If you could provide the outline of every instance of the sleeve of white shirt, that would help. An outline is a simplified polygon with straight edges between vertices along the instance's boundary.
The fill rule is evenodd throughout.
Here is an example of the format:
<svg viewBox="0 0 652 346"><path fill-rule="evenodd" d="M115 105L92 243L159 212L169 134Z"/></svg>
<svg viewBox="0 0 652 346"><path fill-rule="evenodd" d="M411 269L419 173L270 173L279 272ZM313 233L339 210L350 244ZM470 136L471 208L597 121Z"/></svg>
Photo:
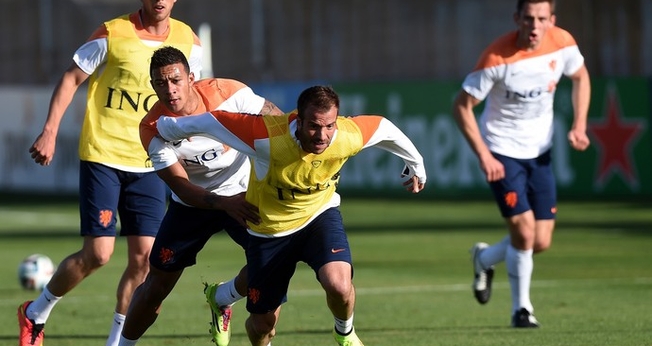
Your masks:
<svg viewBox="0 0 652 346"><path fill-rule="evenodd" d="M155 170L157 171L168 167L177 162L178 158L174 150L169 143L164 141L158 137L154 137L150 142L148 150L149 157Z"/></svg>
<svg viewBox="0 0 652 346"><path fill-rule="evenodd" d="M105 62L108 50L106 38L101 38L92 40L85 43L74 52L73 60L82 71L89 75L93 74L97 68Z"/></svg>
<svg viewBox="0 0 652 346"><path fill-rule="evenodd" d="M495 82L504 69L506 65L499 65L476 70L475 70L468 74L462 84L462 89L477 100L484 100L494 86Z"/></svg>
<svg viewBox="0 0 652 346"><path fill-rule="evenodd" d="M199 46L200 45L193 44L188 59L190 70L195 75L195 80L199 80L201 77L202 63L203 51L203 47Z"/></svg>
<svg viewBox="0 0 652 346"><path fill-rule="evenodd" d="M222 124L210 113L210 112L197 115L178 117L161 116L157 121L156 125L160 136L167 141L175 141L182 140L197 135L204 136L226 144L238 151L249 156L256 156L256 150L250 146Z"/></svg>
<svg viewBox="0 0 652 346"><path fill-rule="evenodd" d="M236 92L216 108L224 111L254 114L259 114L264 106L265 98L262 97L254 93L252 89L248 87L244 87Z"/></svg>
<svg viewBox="0 0 652 346"><path fill-rule="evenodd" d="M567 47L563 48L563 55L565 63L563 74L566 76L572 75L578 71L584 64L584 58L580 52L577 45Z"/></svg>

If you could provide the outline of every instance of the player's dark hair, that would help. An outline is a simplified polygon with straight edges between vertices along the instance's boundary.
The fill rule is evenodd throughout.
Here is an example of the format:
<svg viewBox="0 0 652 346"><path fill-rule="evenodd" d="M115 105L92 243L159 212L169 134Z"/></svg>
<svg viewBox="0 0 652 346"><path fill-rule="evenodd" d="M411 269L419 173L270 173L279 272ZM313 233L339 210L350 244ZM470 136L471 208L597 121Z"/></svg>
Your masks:
<svg viewBox="0 0 652 346"><path fill-rule="evenodd" d="M150 77L153 71L162 67L174 64L181 63L184 67L186 73L189 73L190 69L188 61L186 57L183 52L176 48L170 46L166 46L156 50L153 54L151 58L150 65Z"/></svg>
<svg viewBox="0 0 652 346"><path fill-rule="evenodd" d="M518 0L517 2L516 11L517 9L517 14L520 14L522 10L526 3L535 3L548 2L550 5L551 10L551 14L555 14L555 0Z"/></svg>
<svg viewBox="0 0 652 346"><path fill-rule="evenodd" d="M303 119L304 115L308 108L312 108L319 112L326 112L333 106L339 109L339 97L332 87L328 86L312 86L303 91L298 98L297 103L298 118Z"/></svg>

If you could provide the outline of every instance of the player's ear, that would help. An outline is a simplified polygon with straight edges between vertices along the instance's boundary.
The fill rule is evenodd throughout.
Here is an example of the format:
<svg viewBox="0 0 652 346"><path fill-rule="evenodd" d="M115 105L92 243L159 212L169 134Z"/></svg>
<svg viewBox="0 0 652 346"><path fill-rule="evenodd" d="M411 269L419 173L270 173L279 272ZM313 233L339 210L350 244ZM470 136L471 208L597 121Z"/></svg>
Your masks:
<svg viewBox="0 0 652 346"><path fill-rule="evenodd" d="M190 72L189 74L189 78L190 84L193 84L195 80L195 77L194 72Z"/></svg>
<svg viewBox="0 0 652 346"><path fill-rule="evenodd" d="M552 14L550 20L551 27L554 26L555 26L556 22L556 15L554 14Z"/></svg>

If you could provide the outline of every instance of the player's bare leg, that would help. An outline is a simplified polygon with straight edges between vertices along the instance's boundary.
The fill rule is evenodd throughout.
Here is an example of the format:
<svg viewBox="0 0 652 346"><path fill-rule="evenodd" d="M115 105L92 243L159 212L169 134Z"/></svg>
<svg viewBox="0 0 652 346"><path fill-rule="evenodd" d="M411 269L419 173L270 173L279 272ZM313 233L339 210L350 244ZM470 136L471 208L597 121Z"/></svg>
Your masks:
<svg viewBox="0 0 652 346"><path fill-rule="evenodd" d="M555 225L555 219L550 219L548 220L537 220L535 227L535 239L534 243L533 248L535 254L542 252L550 248L552 241L553 234Z"/></svg>
<svg viewBox="0 0 652 346"><path fill-rule="evenodd" d="M150 236L134 236L127 236L128 254L128 262L117 288L117 301L112 326L107 339L106 346L114 346L118 345L131 299L137 287L143 283L149 271L149 256L152 245L154 241L154 237Z"/></svg>
<svg viewBox="0 0 652 346"><path fill-rule="evenodd" d="M99 237L85 236L81 250L68 256L61 262L47 286L50 292L59 297L63 296L74 288L85 278L109 262L111 255L113 254L115 237Z"/></svg>
<svg viewBox="0 0 652 346"><path fill-rule="evenodd" d="M160 311L163 300L168 296L178 281L184 271L169 272L165 272L152 267L146 279L134 292L129 308L129 313L128 317L125 321L122 334L126 339L133 340L139 339L156 320Z"/></svg>
<svg viewBox="0 0 652 346"><path fill-rule="evenodd" d="M148 236L127 236L128 250L128 263L119 283L117 291L117 297L116 312L126 314L130 302L134 291L145 279L149 271L149 254L154 241L154 237Z"/></svg>
<svg viewBox="0 0 652 346"><path fill-rule="evenodd" d="M275 311L264 314L250 314L245 323L247 334L252 346L265 346L270 345L272 340L275 335L275 326L278 320L281 308L280 305Z"/></svg>
<svg viewBox="0 0 652 346"><path fill-rule="evenodd" d="M335 326L333 332L333 336L340 345L348 345L363 346L356 334L353 325L353 321L355 301L355 289L352 283L352 269L349 263L341 261L326 263L319 271L318 275L321 284L326 293L327 304L334 317Z"/></svg>

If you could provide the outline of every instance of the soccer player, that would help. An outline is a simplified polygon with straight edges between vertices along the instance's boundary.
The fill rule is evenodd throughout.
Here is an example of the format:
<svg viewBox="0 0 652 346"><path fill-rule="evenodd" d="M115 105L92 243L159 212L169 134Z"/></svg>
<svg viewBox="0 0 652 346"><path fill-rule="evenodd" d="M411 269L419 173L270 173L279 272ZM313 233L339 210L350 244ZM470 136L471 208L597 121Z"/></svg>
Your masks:
<svg viewBox="0 0 652 346"><path fill-rule="evenodd" d="M61 120L79 86L89 78L87 107L79 144L80 167L79 186L80 210L80 232L83 237L82 249L65 258L60 264L51 280L37 299L22 303L17 310L20 329L19 346L41 345L43 341L43 328L55 304L85 278L107 263L114 251L118 213L121 223L120 235L127 238L128 253L127 266L119 282L112 328L106 344L110 346L116 345L133 291L145 278L149 269L148 256L166 207L166 186L154 172L139 139L138 125L148 109L155 103L156 97L149 83L149 60L154 50L164 45L176 46L190 57L191 70L200 76L202 49L198 38L189 26L169 17L176 0L141 0L142 5L139 10L103 23L75 53L70 67L64 72L53 93L43 130L29 149L32 158L40 165L49 165L53 159L57 134Z"/></svg>
<svg viewBox="0 0 652 346"><path fill-rule="evenodd" d="M582 56L574 39L567 31L555 26L554 0L518 0L514 18L517 29L497 39L483 52L475 69L465 79L460 92L454 102L453 113L462 132L478 159L510 234L497 244L476 243L471 250L475 276L473 286L475 297L483 305L490 299L494 265L505 260L511 289L512 306L511 325L518 328L539 327L530 298L530 287L533 268L533 254L547 249L551 244L556 212L556 185L551 163L551 151L553 131L553 101L557 83L563 74L572 80L572 99L574 118L568 137L571 147L582 152L591 144L586 134L587 115L590 101L590 79ZM485 107L478 124L472 109L486 98Z"/></svg>
<svg viewBox="0 0 652 346"><path fill-rule="evenodd" d="M168 141L177 141L199 134L215 138L249 156L253 166L246 199L258 208L261 219L260 223L248 222L250 236L247 250L248 282L247 309L250 313L245 325L251 345L266 346L274 336L279 310L298 262L303 261L313 269L326 294L327 304L334 317L335 326L332 334L339 345L363 346L353 327L355 295L351 254L339 209L340 198L336 191L340 169L347 160L363 149L374 146L390 152L403 159L407 167L404 172L408 179L402 184L411 192L418 193L425 187L426 173L422 157L411 141L392 123L382 116L364 115L352 117L339 116L339 97L331 87L315 86L304 90L298 98L296 111L282 116L254 116L218 111L187 117L161 117L157 123L159 134Z"/></svg>
<svg viewBox="0 0 652 346"><path fill-rule="evenodd" d="M177 142L165 142L157 135L156 122L161 115L180 117L215 110L221 110L257 114L262 113L279 115L284 114L274 104L257 95L246 85L236 80L212 78L196 81L181 50L171 47L164 47L154 52L150 64L151 83L159 99L140 124L141 139L159 176L172 189L171 201L155 240L150 256L150 271L144 282L136 289L128 311L119 346L133 346L154 322L158 315L162 302L172 290L185 268L196 263L196 256L213 234L225 229L234 241L246 249L249 235L246 230L246 221L258 223L260 219L256 207L245 200L244 195L249 179L250 164L246 156L210 138L197 137ZM211 333L217 346L228 346L230 335L231 304L246 296L246 266L237 277L224 284L208 284L205 291L212 313Z"/></svg>

